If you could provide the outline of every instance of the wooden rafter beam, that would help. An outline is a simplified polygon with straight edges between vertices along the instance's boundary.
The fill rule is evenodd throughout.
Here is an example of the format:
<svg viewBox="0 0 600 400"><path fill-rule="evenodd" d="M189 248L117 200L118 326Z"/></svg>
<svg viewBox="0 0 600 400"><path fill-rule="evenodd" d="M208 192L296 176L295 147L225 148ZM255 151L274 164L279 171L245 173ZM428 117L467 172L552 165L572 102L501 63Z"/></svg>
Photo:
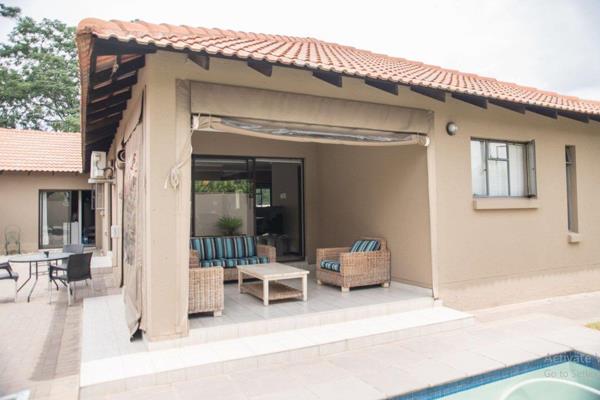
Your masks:
<svg viewBox="0 0 600 400"><path fill-rule="evenodd" d="M554 110L548 108L531 105L527 105L526 108L527 111L530 111L553 119L557 119L557 112Z"/></svg>
<svg viewBox="0 0 600 400"><path fill-rule="evenodd" d="M452 93L452 97L456 99L484 109L487 109L487 99L483 97L479 96L461 93Z"/></svg>
<svg viewBox="0 0 600 400"><path fill-rule="evenodd" d="M600 115L590 115L588 116L590 120L593 120L597 122L600 122Z"/></svg>
<svg viewBox="0 0 600 400"><path fill-rule="evenodd" d="M113 116L109 118L104 119L94 123L95 124L88 124L86 132L89 134L93 134L98 131L109 126L118 125L119 121L121 120L122 114L118 114Z"/></svg>
<svg viewBox="0 0 600 400"><path fill-rule="evenodd" d="M188 55L188 59L205 70L209 70L210 66L210 58L208 54L204 53L189 53Z"/></svg>
<svg viewBox="0 0 600 400"><path fill-rule="evenodd" d="M561 110L557 111L557 113L559 116L575 120L581 122L585 123L589 123L589 118L587 115L569 111Z"/></svg>
<svg viewBox="0 0 600 400"><path fill-rule="evenodd" d="M443 102L445 102L446 98L446 93L443 91L438 89L425 87L421 86L414 86L410 85L410 90L420 94L434 99Z"/></svg>
<svg viewBox="0 0 600 400"><path fill-rule="evenodd" d="M248 59L247 62L248 67L249 67L260 73L265 76L270 77L272 76L273 65L270 63L262 61L250 59Z"/></svg>
<svg viewBox="0 0 600 400"><path fill-rule="evenodd" d="M105 99L101 100L88 104L87 111L88 114L94 113L104 109L110 107L120 104L125 103L131 98L132 93L131 88L125 92L109 97Z"/></svg>
<svg viewBox="0 0 600 400"><path fill-rule="evenodd" d="M338 87L342 87L342 75L338 73L329 71L328 71L317 70L312 73L314 77L332 85Z"/></svg>
<svg viewBox="0 0 600 400"><path fill-rule="evenodd" d="M508 101L496 99L488 99L488 102L497 106L516 112L523 114L525 114L526 109L525 105Z"/></svg>
<svg viewBox="0 0 600 400"><path fill-rule="evenodd" d="M118 112L122 112L126 107L126 101L114 104L106 108L93 112L87 112L87 121L94 121L103 118L107 117Z"/></svg>
<svg viewBox="0 0 600 400"><path fill-rule="evenodd" d="M96 56L118 55L131 54L147 54L154 53L158 50L154 47L145 45L141 45L133 41L127 42L122 42L116 39L113 38L109 39L96 39L95 44Z"/></svg>
<svg viewBox="0 0 600 400"><path fill-rule="evenodd" d="M145 66L145 58L146 57L142 56L133 60L119 64L117 69L114 73L112 68L107 69L97 72L92 76L91 80L91 84L95 86L100 83L105 82L111 79L116 75L116 80L127 74L139 70Z"/></svg>
<svg viewBox="0 0 600 400"><path fill-rule="evenodd" d="M115 81L115 82L108 85L93 89L91 95L91 99L92 101L123 89L125 89L135 85L137 82L137 74L130 77Z"/></svg>
<svg viewBox="0 0 600 400"><path fill-rule="evenodd" d="M95 144L104 140L112 139L115 135L116 129L114 130L108 130L101 132L103 133L95 134L87 139L86 137L86 146L89 146Z"/></svg>
<svg viewBox="0 0 600 400"><path fill-rule="evenodd" d="M373 87L386 92L394 95L398 95L398 84L385 81L378 80L370 78L365 78L364 81L366 85Z"/></svg>

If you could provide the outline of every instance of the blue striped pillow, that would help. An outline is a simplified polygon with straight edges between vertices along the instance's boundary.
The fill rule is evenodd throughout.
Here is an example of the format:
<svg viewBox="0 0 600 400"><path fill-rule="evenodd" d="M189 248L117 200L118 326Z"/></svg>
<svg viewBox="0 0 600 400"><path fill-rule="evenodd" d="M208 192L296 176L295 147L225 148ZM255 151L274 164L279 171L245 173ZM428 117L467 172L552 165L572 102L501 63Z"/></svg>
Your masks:
<svg viewBox="0 0 600 400"><path fill-rule="evenodd" d="M223 239L224 247L224 255L223 257L227 259L231 259L236 258L235 251L235 247L233 238L229 237Z"/></svg>
<svg viewBox="0 0 600 400"><path fill-rule="evenodd" d="M363 252L376 251L380 249L380 242L377 240L357 240L353 245L351 248L350 252Z"/></svg>
<svg viewBox="0 0 600 400"><path fill-rule="evenodd" d="M248 237L244 237L246 252L247 257L252 257L256 256L256 251L255 238L251 236L246 236Z"/></svg>

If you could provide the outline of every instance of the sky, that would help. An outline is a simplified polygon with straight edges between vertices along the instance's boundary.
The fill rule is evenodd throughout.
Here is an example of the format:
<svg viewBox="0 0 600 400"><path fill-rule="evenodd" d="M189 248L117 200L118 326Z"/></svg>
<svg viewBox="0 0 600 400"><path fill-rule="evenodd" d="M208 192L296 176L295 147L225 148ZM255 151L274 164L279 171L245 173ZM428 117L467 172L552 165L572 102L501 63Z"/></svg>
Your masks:
<svg viewBox="0 0 600 400"><path fill-rule="evenodd" d="M600 100L600 0L399 0L393 1L371 0L367 2L355 0L338 1L316 0L287 1L235 0L192 1L176 0L159 1L145 0L62 1L58 0L0 0L3 4L21 7L24 15L39 19L44 18L60 19L73 26L86 17L128 20L138 19L155 23L165 23L310 37L462 71L583 98ZM4 41L11 27L10 20L0 19L0 41Z"/></svg>

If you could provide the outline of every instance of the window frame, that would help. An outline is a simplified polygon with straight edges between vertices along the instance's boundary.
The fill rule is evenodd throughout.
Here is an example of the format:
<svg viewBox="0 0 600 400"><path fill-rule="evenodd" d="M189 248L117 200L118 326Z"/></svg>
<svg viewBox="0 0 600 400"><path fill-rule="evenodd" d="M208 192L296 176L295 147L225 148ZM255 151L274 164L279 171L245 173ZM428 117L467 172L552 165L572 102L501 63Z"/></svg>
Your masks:
<svg viewBox="0 0 600 400"><path fill-rule="evenodd" d="M475 194L473 184L473 175L471 175L471 188L472 196L475 198L537 198L537 183L536 152L535 140L527 141L523 141L500 139L476 137L471 137L469 141L469 146L474 142L479 142L483 144L483 160L485 180L485 195ZM524 175L523 177L525 182L524 189L525 194L520 196L515 195L511 195L511 166L509 145L522 145L524 158ZM489 161L501 161L507 163L507 195L490 195ZM506 145L506 157L489 157L490 143L497 143ZM472 166L473 161L470 157L471 165Z"/></svg>

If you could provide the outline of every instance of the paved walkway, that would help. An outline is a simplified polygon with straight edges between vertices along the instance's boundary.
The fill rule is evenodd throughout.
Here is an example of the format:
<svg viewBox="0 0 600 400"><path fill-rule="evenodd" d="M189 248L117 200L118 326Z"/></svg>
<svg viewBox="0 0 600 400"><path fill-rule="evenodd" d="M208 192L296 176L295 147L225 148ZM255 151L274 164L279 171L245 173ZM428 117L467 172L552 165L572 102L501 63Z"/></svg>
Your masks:
<svg viewBox="0 0 600 400"><path fill-rule="evenodd" d="M582 327L583 323L600 320L600 292L475 311L478 324L460 330L421 337L305 361L279 364L251 371L239 371L114 395L104 399L187 399L208 398L231 399L376 399L501 367L574 347L590 353L600 354L600 332ZM39 285L30 304L22 296L16 304L10 301L10 284L0 285L0 394L29 388L34 399L76 399L79 374L81 314L81 299L72 307L66 307L66 293L62 289L55 304L47 305L46 285ZM78 289L78 296L102 295L116 292L106 288L108 283L99 278L95 284L96 293L90 293L88 288Z"/></svg>
<svg viewBox="0 0 600 400"><path fill-rule="evenodd" d="M78 398L80 354L80 339L83 297L98 296L116 292L106 288L112 286L112 278L109 274L94 278L94 292L79 282L76 292L78 301L68 308L66 291L63 287L58 293L53 295L53 303L48 305L47 276L41 276L32 297L31 302L27 304L27 295L31 282L20 292L17 303L13 303L12 294L13 288L11 283L4 281L0 283L0 351L0 395L27 389L31 390L31 399L66 400ZM27 276L27 266L16 264L12 266L23 277Z"/></svg>

